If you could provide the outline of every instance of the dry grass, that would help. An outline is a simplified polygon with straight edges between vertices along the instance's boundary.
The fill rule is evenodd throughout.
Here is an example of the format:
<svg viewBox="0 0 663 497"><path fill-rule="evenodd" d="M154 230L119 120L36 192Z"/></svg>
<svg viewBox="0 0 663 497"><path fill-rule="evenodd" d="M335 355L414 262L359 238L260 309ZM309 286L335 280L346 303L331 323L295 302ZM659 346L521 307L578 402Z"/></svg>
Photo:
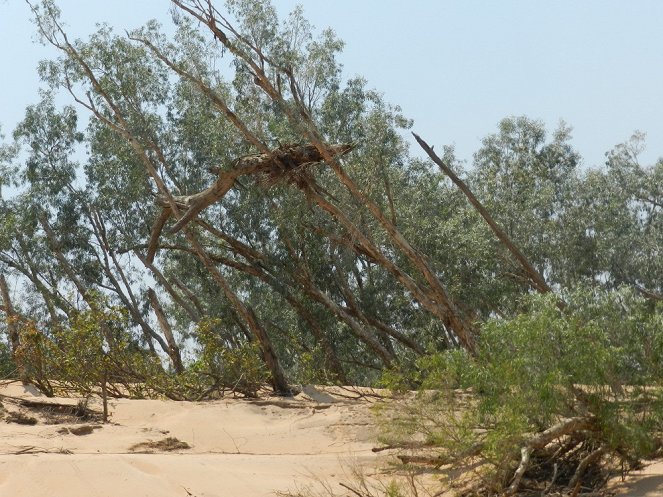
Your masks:
<svg viewBox="0 0 663 497"><path fill-rule="evenodd" d="M191 447L187 442L181 441L174 437L168 437L158 441L152 441L142 442L134 445L129 448L130 451L138 453L170 452L190 449Z"/></svg>
<svg viewBox="0 0 663 497"><path fill-rule="evenodd" d="M5 418L6 423L14 423L24 425L36 425L38 422L37 418L31 416L21 411L9 412Z"/></svg>

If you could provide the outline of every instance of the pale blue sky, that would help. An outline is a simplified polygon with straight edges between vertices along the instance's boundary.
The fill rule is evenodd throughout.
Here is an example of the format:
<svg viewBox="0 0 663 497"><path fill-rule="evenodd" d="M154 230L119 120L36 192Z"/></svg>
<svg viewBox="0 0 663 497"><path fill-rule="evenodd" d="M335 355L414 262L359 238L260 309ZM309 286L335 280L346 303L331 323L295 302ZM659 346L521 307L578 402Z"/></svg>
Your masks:
<svg viewBox="0 0 663 497"><path fill-rule="evenodd" d="M283 15L299 2L316 28L332 27L347 44L341 58L347 76L364 75L370 86L384 92L387 100L402 107L406 116L415 119L414 130L432 144L455 144L459 158L470 160L482 137L495 131L497 122L503 117L522 114L545 121L551 131L561 118L574 127L573 142L589 167L603 163L605 151L628 138L636 128L647 133L648 146L642 161L649 164L663 155L663 0L560 0L556 1L530 0L447 0L274 0ZM38 60L54 55L52 51L35 43L28 9L23 0L0 0L0 124L7 135L21 118L25 106L37 100L38 81L35 70ZM133 28L154 17L168 24L169 1L165 0L58 0L72 35L82 37L94 31L96 22L106 21L120 29Z"/></svg>

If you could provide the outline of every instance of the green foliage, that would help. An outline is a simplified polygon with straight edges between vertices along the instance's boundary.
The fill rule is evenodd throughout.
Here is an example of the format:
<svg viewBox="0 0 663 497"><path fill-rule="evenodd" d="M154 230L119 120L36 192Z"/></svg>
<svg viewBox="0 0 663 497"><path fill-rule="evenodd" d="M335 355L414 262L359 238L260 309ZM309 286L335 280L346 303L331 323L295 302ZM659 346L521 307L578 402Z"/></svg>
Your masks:
<svg viewBox="0 0 663 497"><path fill-rule="evenodd" d="M115 307L104 307L100 305L92 309L76 312L71 322L61 325L49 336L39 329L38 324L32 321L20 321L20 346L16 353L16 359L22 378L31 382L48 395L72 393L85 396L93 394L142 396L154 376L163 372L159 360L143 353L127 332L128 322L125 310Z"/></svg>
<svg viewBox="0 0 663 497"><path fill-rule="evenodd" d="M641 363L655 356L652 332L633 326L649 350L639 349L635 341L580 356L571 370L549 366L550 356L521 354L531 344L564 354L574 339L607 344L602 325L578 324L523 312L532 307L524 274L460 192L425 161L412 157L404 135L413 123L361 77L343 80L339 57L344 45L330 29L315 31L299 7L282 20L269 1L232 0L224 8L238 35L230 48L211 42L205 27L174 7L174 35L153 21L126 36L102 25L90 38L65 43L58 9L53 1L43 1L34 10L43 41L60 47L62 57L40 64L40 75L47 88L14 133L14 143L0 147L0 185L18 182L21 194L0 204L0 269L11 273L22 297L21 311L34 329L23 349L38 358L32 375L46 381L53 375L96 385L103 370L123 369L147 390L176 398L193 398L235 387L252 396L267 378L262 352L250 341L251 329L199 259L183 232L169 234L172 216L161 234L162 245L151 268L144 261L145 249L162 206L154 204L155 194L191 195L209 188L219 172L231 170L237 159L258 151L254 139L248 140L235 120L267 147L309 141L298 116L309 116L325 142L354 144L354 149L342 159L343 169L364 196L381 209L413 248L425 255L432 271L469 322L503 317L486 325L482 343L507 350L514 357L508 369L479 372L463 367L467 360L456 347L444 320L424 310L396 275L404 275L425 288L420 269L326 164L311 165L310 174L321 191L395 268L391 271L356 244L355 234L312 200L309 192L287 184L266 187L260 179L243 178L221 199L197 215L205 227L191 223L190 228L233 292L255 313L290 381L374 384L387 362L399 369L383 376L389 386L403 391L413 384L435 389L464 385L491 390L478 380L496 375L518 385L518 374L532 374L532 386L503 416L524 427L534 421L517 413L530 403L542 402L535 422L548 423L547 406L566 399L569 392L544 385L599 375L608 385L628 370L632 382L645 382ZM583 284L612 289L624 284L659 298L663 289L661 193L663 162L644 167L637 161L643 138L640 134L610 152L605 170L578 171L579 155L571 145L571 129L563 123L552 134L537 120L516 115L499 121L496 131L485 138L470 165L456 159L452 147L443 147L443 159L463 178L521 250L556 290ZM146 296L146 282L155 280L177 345L192 358L183 375L166 374L155 352L174 352L161 336ZM90 356L91 377L77 370L74 356L52 371L61 347L75 347ZM55 108L55 100L71 92L93 113L84 130L74 107ZM105 311L121 307L127 314L123 322L96 314L85 295L103 295ZM275 100L257 84L255 62L284 101ZM116 348L97 327L106 320L119 329ZM496 341L505 322L518 331L508 344ZM574 310L578 323L600 322ZM600 356L606 367L599 371L595 363ZM56 236L45 233L49 222ZM615 310L610 320L623 319ZM225 22L218 24L233 37Z"/></svg>
<svg viewBox="0 0 663 497"><path fill-rule="evenodd" d="M0 378L4 378L6 379L15 377L17 373L17 367L11 352L10 347L6 343L0 342Z"/></svg>
<svg viewBox="0 0 663 497"><path fill-rule="evenodd" d="M264 387L268 379L268 373L260 356L260 348L256 342L246 342L231 346L225 341L218 331L223 328L221 321L217 319L205 319L199 323L195 334L200 345L200 351L199 358L193 366L194 370L209 376L213 378L217 390L231 390L252 397L257 396L259 390Z"/></svg>
<svg viewBox="0 0 663 497"><path fill-rule="evenodd" d="M387 415L385 440L390 441L421 437L438 446L444 458L458 457L458 464L462 463L463 455L475 447L481 447L477 453L483 462L487 481L498 489L508 484L520 456L520 450L530 437L566 419L581 417L591 420L591 429L578 438L587 437L583 444L605 448L629 464L652 455L663 430L663 307L654 305L626 288L610 292L582 289L566 294L567 307L560 311L556 295L529 296L524 303L527 311L510 319L491 319L483 325L477 357L473 358L460 351L450 351L423 358L418 362L421 390L417 402L405 401L399 409Z"/></svg>

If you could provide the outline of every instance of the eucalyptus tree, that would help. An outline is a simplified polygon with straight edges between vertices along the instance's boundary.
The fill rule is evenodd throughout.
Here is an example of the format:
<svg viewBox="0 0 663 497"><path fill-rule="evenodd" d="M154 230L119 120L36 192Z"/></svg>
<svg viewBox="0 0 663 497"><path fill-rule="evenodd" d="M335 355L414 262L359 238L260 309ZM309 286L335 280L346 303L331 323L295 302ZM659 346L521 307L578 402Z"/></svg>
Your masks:
<svg viewBox="0 0 663 497"><path fill-rule="evenodd" d="M401 234L407 227L398 211L407 207L402 190L414 191L425 178L408 173L406 145L397 130L410 124L358 78L342 85L336 56L342 45L329 30L316 39L298 9L281 25L267 2L230 2L229 9L237 16L241 32L222 21L233 41L212 25L214 35L224 48L209 42L185 16L175 14L178 33L171 43L153 22L124 39L103 28L87 42L70 42L60 25L55 4L46 1L34 10L44 39L64 50L64 59L42 65L42 76L54 89L63 88L94 116L89 128L90 160L85 166L87 183L113 250L135 254L169 294L182 330L205 314L226 313L234 335L259 342L278 391L287 389L275 351L296 368L297 361L291 361L293 342L299 342L302 354L315 349L339 379L344 368L358 362L372 368L396 362L403 353L422 354L427 337L419 324L437 322L440 335L472 349L472 332L463 312L439 281L444 272ZM286 177L284 184L274 184L269 175L241 178L232 168L239 158L256 151L271 158L288 143L311 143L329 168L307 166L290 174L286 165L274 162L272 178ZM210 183L224 193L186 217L187 202ZM225 49L233 55L233 77L228 83L214 67ZM179 8L212 24L219 11L199 11L195 5L179 4ZM342 161L331 153L330 143L346 143L355 149ZM169 217L182 218L174 227L158 236ZM156 231L160 251L145 252ZM297 331L297 337L278 323L290 323ZM158 228L150 233L151 220L161 218ZM335 323L328 330L323 332L319 322ZM371 353L357 355L356 343Z"/></svg>
<svg viewBox="0 0 663 497"><path fill-rule="evenodd" d="M153 354L155 340L170 358L177 370L182 371L178 350L171 339L163 337L154 330L141 309L141 303L135 294L128 267L118 256L115 243L109 236L106 220L107 212L97 203L91 190L85 186L78 163L71 159L76 147L85 138L77 129L77 117L73 107L65 107L60 113L56 110L49 94L37 105L28 107L25 118L16 129L14 136L29 149L22 175L24 189L19 197L21 206L34 217L36 234L42 237L45 248L51 259L51 272L57 276L50 281L50 294L61 294L67 286L74 290L93 312L98 310L99 294L106 293L128 310L134 323L141 329L142 336ZM34 257L24 257L26 265L34 261ZM112 347L113 341L110 335L106 337ZM72 303L69 310L78 307ZM39 278L32 276L33 283ZM55 327L57 320L50 323Z"/></svg>
<svg viewBox="0 0 663 497"><path fill-rule="evenodd" d="M576 178L576 170L580 160L579 154L570 146L571 130L563 122L554 133L550 141L546 140L546 131L542 123L522 116L502 120L499 124L499 132L484 138L481 149L476 152L470 182L473 190L504 230L506 234L526 255L539 273L555 284L554 273L558 263L556 256L560 248L560 241L557 236L560 216L563 216L572 198L571 194ZM510 264L502 270L519 279L521 270L509 268Z"/></svg>
<svg viewBox="0 0 663 497"><path fill-rule="evenodd" d="M367 254L397 279L425 309L444 321L466 347L472 348L472 334L460 311L440 282L426 258L405 239L377 202L351 177L331 151L317 123L315 102L322 99L318 92L320 78L336 72L329 70L329 50L318 50L319 45L311 43L306 46L308 63L324 62L321 69L310 71L296 64L301 52L299 46L287 43L298 37L291 36L292 30L285 30L285 36L273 36L276 30L273 9L267 2L231 2L228 9L239 19L237 29L213 5L196 2L174 2L176 6L205 24L217 40L233 55L240 74L247 73L260 90L258 94L271 103L275 111L283 114L289 127L306 141L314 145L343 187L342 191L363 215L364 219L380 229L375 233L384 237L415 269L419 282L397 265L368 237L364 235L364 230L351 218L352 212L346 212L315 189L310 177L305 187L306 197L327 213L347 231L359 253ZM210 96L212 103L237 126L247 140L265 154L271 153L262 138L238 120L225 101L214 94L204 81L169 57L165 51L146 36L140 35L132 37L143 43L178 74L196 83L203 92Z"/></svg>
<svg viewBox="0 0 663 497"><path fill-rule="evenodd" d="M628 141L617 146L607 154L605 168L590 170L580 177L574 190L573 203L562 219L560 232L567 242L561 250L565 260L558 271L567 285L584 280L612 288L624 285L634 287L651 298L660 300L663 275L660 253L663 242L663 191L661 187L663 175L663 160L649 166L640 165L638 158L644 144L644 137L638 133Z"/></svg>

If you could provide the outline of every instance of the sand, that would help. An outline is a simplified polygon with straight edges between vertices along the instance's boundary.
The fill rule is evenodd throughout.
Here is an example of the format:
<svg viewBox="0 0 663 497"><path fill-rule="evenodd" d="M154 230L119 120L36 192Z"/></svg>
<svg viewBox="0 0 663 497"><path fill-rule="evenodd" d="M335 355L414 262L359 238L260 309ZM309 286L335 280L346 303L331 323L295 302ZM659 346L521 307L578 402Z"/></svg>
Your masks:
<svg viewBox="0 0 663 497"><path fill-rule="evenodd" d="M619 479L615 479L612 483L612 487L616 492L618 497L663 497L663 462L660 461L648 462L643 469L639 471L635 471L626 476L623 482Z"/></svg>
<svg viewBox="0 0 663 497"><path fill-rule="evenodd" d="M304 394L288 400L273 398L251 401L236 399L192 403L155 400L111 400L111 422L104 425L94 421L79 422L72 418L35 414L19 407L14 401L3 400L6 411L22 411L39 419L35 425L0 422L0 495L16 497L166 497L267 496L315 483L317 479L327 481L333 486L344 480L349 467L357 464L373 470L381 464L380 456L370 451L376 444L370 411L371 401L364 399L350 400L308 386ZM0 386L0 394L27 399L76 405L76 399L46 399L19 384ZM150 444L170 437L191 447L167 451L168 446L151 449ZM100 404L94 403L91 407L100 411Z"/></svg>
<svg viewBox="0 0 663 497"><path fill-rule="evenodd" d="M308 386L294 399L264 398L258 400L228 399L205 402L187 402L117 399L110 402L111 419L106 425L95 419L82 421L69 414L50 410L25 409L18 404L20 399L75 406L78 400L67 398L49 399L18 383L0 384L3 405L0 424L0 497L248 497L271 496L324 482L340 493L344 490L338 483L350 481L348 474L353 467L365 468L366 473L381 477L380 470L388 464L388 456L370 451L377 445L374 420L370 410L376 398L358 396L349 391ZM623 482L617 477L609 487L621 497L663 497L663 461L648 463L643 470L629 474ZM6 423L11 413L23 413L37 422L33 425ZM90 407L100 412L100 401L92 401Z"/></svg>

